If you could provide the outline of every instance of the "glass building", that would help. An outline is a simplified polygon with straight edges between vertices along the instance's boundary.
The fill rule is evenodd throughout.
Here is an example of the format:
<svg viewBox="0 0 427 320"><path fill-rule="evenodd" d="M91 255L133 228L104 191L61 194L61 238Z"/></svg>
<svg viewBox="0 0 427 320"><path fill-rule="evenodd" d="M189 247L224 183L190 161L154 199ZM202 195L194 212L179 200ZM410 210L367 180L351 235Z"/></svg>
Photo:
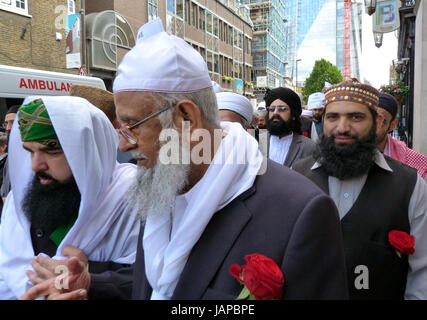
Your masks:
<svg viewBox="0 0 427 320"><path fill-rule="evenodd" d="M264 95L267 88L273 88L285 85L286 67L287 63L286 56L288 42L286 38L286 31L287 24L284 0L241 0L250 8L250 16L254 27L252 44L253 66L253 77L256 82L254 90L257 100L261 100Z"/></svg>
<svg viewBox="0 0 427 320"><path fill-rule="evenodd" d="M316 60L323 58L335 65L343 72L344 68L344 0L284 0L287 20L286 37L287 46L286 57L287 62L286 77L292 80L293 85L298 79L298 87L303 86L304 81L310 74ZM360 78L360 69L359 62L361 58L361 22L363 11L363 4L354 2L351 5L351 29L350 64L351 76Z"/></svg>

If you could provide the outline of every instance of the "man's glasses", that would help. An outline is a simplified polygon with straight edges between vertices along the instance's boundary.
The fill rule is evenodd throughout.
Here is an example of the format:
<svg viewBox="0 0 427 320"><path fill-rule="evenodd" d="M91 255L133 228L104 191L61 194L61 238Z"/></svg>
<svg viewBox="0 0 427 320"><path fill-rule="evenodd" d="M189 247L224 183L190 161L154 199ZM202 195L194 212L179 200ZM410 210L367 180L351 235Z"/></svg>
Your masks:
<svg viewBox="0 0 427 320"><path fill-rule="evenodd" d="M281 105L279 106L267 106L266 109L270 112L275 112L276 109L276 107L279 112L285 112L290 111L290 108L287 106Z"/></svg>
<svg viewBox="0 0 427 320"><path fill-rule="evenodd" d="M172 105L160 110L161 111L156 112L148 117L141 120L130 126L120 124L119 132L127 139L129 143L134 144L138 143L137 142L137 138L133 135L132 130L147 121L157 116L163 112L174 107L174 105Z"/></svg>

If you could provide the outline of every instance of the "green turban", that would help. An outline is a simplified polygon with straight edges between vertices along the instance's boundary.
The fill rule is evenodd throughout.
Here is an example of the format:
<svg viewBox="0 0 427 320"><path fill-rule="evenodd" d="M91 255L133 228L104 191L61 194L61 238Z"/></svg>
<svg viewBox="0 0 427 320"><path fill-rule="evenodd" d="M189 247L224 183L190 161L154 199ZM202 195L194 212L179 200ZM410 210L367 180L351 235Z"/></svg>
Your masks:
<svg viewBox="0 0 427 320"><path fill-rule="evenodd" d="M29 141L34 141L52 148L60 148L59 140L56 134L45 106L41 99L37 99L25 105L22 105L19 110L17 115L18 119L18 123L22 141L24 142Z"/></svg>

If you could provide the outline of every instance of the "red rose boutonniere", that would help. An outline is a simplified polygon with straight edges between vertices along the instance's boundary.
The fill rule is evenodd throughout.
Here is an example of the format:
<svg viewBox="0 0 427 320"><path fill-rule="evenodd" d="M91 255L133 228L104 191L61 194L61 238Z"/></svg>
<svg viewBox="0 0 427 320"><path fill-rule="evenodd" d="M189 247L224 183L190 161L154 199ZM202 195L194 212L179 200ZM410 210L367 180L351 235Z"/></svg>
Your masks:
<svg viewBox="0 0 427 320"><path fill-rule="evenodd" d="M400 259L402 254L412 254L415 252L414 247L414 238L413 236L401 231L395 230L391 230L388 235L389 241L392 247L396 249L396 252Z"/></svg>
<svg viewBox="0 0 427 320"><path fill-rule="evenodd" d="M248 298L250 300L273 300L282 298L283 294L284 277L278 265L271 259L263 255L254 253L256 254L245 255L246 265L241 266L237 264L233 264L230 268L231 275L237 279L244 287L237 300Z"/></svg>

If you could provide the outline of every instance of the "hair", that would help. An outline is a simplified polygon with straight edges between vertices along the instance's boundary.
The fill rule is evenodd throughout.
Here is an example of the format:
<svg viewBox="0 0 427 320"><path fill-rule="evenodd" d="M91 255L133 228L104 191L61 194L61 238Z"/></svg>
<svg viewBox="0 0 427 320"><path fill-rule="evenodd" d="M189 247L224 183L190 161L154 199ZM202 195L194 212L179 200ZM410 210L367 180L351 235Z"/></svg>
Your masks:
<svg viewBox="0 0 427 320"><path fill-rule="evenodd" d="M21 106L22 105L13 105L9 107L6 113L7 114L11 113L15 113L16 114Z"/></svg>
<svg viewBox="0 0 427 320"><path fill-rule="evenodd" d="M200 110L202 117L210 123L218 127L220 126L219 114L216 97L212 87L191 93L152 93L152 97L155 103L158 108L163 108L175 106L179 101L186 100L192 101ZM164 129L172 126L174 108L164 112L159 115L159 119Z"/></svg>
<svg viewBox="0 0 427 320"><path fill-rule="evenodd" d="M0 132L0 146L3 146L8 144L8 137L6 133L4 132Z"/></svg>
<svg viewBox="0 0 427 320"><path fill-rule="evenodd" d="M300 114L296 109L292 108L291 109L291 113L290 117L291 123L291 129L293 133L302 134L302 132L301 125L302 127L301 121Z"/></svg>

